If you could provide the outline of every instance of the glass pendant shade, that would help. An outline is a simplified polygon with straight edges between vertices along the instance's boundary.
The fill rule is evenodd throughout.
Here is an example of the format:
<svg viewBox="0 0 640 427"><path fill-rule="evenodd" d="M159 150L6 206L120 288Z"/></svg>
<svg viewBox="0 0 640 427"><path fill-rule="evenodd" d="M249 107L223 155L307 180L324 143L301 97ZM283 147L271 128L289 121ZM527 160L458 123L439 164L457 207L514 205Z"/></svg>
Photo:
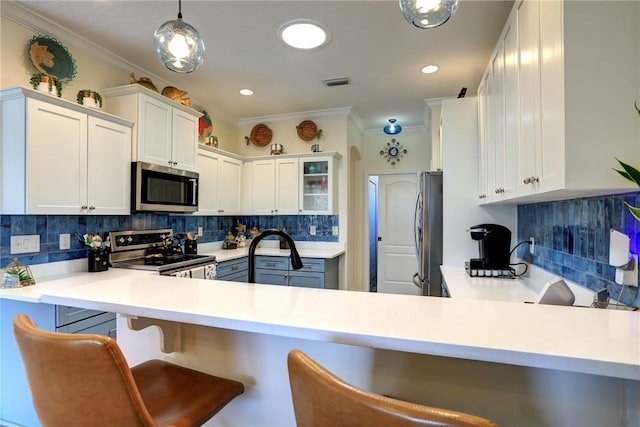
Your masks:
<svg viewBox="0 0 640 427"><path fill-rule="evenodd" d="M437 27L448 21L454 14L459 4L459 0L399 0L399 6L406 20L413 25L419 28L428 29Z"/></svg>
<svg viewBox="0 0 640 427"><path fill-rule="evenodd" d="M402 130L402 126L396 123L396 119L389 119L389 124L387 124L383 129L384 134L393 135L399 134Z"/></svg>
<svg viewBox="0 0 640 427"><path fill-rule="evenodd" d="M160 60L169 70L180 73L190 73L194 71L203 63L205 51L204 42L197 30L192 26L182 21L181 11L177 19L165 22L154 32L154 45L157 53Z"/></svg>

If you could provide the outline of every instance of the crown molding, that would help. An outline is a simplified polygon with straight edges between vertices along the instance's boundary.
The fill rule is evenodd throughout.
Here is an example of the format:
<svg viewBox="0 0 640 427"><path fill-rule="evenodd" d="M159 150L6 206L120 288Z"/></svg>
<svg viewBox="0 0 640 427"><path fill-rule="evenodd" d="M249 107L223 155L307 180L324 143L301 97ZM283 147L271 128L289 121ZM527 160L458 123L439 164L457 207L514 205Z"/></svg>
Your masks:
<svg viewBox="0 0 640 427"><path fill-rule="evenodd" d="M244 126L256 124L264 122L270 122L270 123L290 120L303 119L327 117L353 116L352 107L345 107L339 108L317 110L273 115L250 117L237 120L237 126Z"/></svg>

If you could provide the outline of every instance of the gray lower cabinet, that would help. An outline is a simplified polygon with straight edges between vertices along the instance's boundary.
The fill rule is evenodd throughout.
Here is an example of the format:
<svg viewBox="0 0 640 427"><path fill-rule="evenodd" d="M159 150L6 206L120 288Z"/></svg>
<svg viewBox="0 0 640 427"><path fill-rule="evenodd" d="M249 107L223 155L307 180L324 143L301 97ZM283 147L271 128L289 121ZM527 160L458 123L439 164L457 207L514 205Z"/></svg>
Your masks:
<svg viewBox="0 0 640 427"><path fill-rule="evenodd" d="M299 270L292 270L289 257L269 256L257 256L255 262L255 279L256 283L315 288L338 289L338 258L329 259L307 258L302 258L303 268Z"/></svg>
<svg viewBox="0 0 640 427"><path fill-rule="evenodd" d="M12 318L19 313L27 314L40 328L47 330L74 333L92 333L116 337L116 318L115 313L106 313L101 311L87 310L71 307L11 300L0 299L0 354L0 419L0 425L11 425L36 426L40 425L32 403L30 392L21 356L13 336L12 325Z"/></svg>
<svg viewBox="0 0 640 427"><path fill-rule="evenodd" d="M243 257L235 259L223 261L217 263L217 272L216 279L219 280L242 282L248 282L248 262L247 257Z"/></svg>

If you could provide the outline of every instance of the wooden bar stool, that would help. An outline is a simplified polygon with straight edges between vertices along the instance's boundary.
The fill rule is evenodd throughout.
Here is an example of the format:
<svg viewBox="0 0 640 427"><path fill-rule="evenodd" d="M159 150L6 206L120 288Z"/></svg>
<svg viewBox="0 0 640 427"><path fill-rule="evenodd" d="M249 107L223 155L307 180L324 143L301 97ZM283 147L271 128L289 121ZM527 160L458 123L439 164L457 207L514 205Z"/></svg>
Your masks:
<svg viewBox="0 0 640 427"><path fill-rule="evenodd" d="M244 387L242 383L210 375L158 360L151 360L130 369L122 352L114 340L106 336L90 334L70 334L46 331L37 327L29 317L19 313L13 320L14 334L25 366L35 408L42 425L50 427L131 426L167 426L176 427L201 426L235 397L243 393Z"/></svg>
<svg viewBox="0 0 640 427"><path fill-rule="evenodd" d="M392 426L396 427L415 426L498 427L495 423L483 418L464 413L406 402L365 391L347 383L330 372L299 350L292 350L288 355L288 368L296 422L298 427L323 427Z"/></svg>

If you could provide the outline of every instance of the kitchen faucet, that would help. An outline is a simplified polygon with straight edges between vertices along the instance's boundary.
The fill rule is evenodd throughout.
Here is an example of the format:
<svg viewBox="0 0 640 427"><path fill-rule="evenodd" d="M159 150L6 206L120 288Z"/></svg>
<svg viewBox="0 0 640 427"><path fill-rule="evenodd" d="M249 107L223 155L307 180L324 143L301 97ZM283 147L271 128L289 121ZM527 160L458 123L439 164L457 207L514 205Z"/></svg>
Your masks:
<svg viewBox="0 0 640 427"><path fill-rule="evenodd" d="M258 244L262 239L270 235L277 235L285 239L289 245L291 252L290 256L292 268L296 270L303 268L303 264L299 254L295 246L293 239L284 231L276 229L267 229L262 232L253 238L250 244L248 252L248 283L255 283L255 251Z"/></svg>

